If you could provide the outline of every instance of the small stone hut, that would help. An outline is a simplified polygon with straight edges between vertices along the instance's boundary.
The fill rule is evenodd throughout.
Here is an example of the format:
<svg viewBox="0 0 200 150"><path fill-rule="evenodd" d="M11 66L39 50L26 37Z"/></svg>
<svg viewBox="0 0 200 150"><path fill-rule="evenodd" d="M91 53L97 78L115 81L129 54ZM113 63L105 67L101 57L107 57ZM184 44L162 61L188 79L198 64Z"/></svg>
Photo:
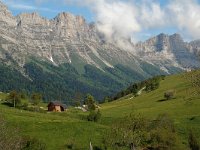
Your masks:
<svg viewBox="0 0 200 150"><path fill-rule="evenodd" d="M49 103L47 107L48 107L48 111L59 112L65 111L67 108L68 107L64 104L63 104L59 101L53 101Z"/></svg>

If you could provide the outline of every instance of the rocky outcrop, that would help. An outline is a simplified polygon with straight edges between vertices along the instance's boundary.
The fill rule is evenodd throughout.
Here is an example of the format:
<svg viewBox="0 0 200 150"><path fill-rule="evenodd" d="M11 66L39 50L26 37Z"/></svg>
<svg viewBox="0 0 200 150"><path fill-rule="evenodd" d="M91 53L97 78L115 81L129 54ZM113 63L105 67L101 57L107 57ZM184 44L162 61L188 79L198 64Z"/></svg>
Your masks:
<svg viewBox="0 0 200 150"><path fill-rule="evenodd" d="M190 42L188 46L189 46L191 52L195 53L200 59L200 40L196 40L191 42Z"/></svg>
<svg viewBox="0 0 200 150"><path fill-rule="evenodd" d="M1 15L0 22L3 22L0 26L0 45L1 49L0 54L1 61L10 65L13 61L22 67L30 59L34 57L38 59L52 63L55 65L59 65L63 63L70 63L76 67L77 63L81 65L88 64L93 65L102 70L106 67L112 67L117 64L122 64L134 67L138 70L141 70L139 64L135 65L135 56L131 53L123 50L111 43L103 43L99 34L94 24L88 24L83 17L79 16L75 16L69 13L64 12L59 14L54 18L50 20L42 17L36 13L26 14L28 13L23 13L15 17L8 11L7 7L1 4L3 9L0 10L7 15Z"/></svg>
<svg viewBox="0 0 200 150"><path fill-rule="evenodd" d="M141 61L158 67L168 73L170 73L170 68L171 66L179 68L183 70L188 69L196 68L200 67L200 63L195 54L199 51L195 44L191 43L189 44L184 42L178 33L171 36L163 34L161 34L146 41L138 43L132 46L133 51L127 51L119 47L114 43L109 43L103 40L96 27L95 24L88 24L82 16L75 16L72 14L63 12L59 14L54 18L49 20L49 19L42 17L37 13L30 13L32 14L23 13L15 17L10 12L4 4L0 1L0 61L9 65L16 64L23 69L24 64L33 58L34 58L51 63L57 66L63 63L70 63L75 67L79 68L87 64L93 65L103 71L108 67L112 68L118 64L122 64L136 70L141 73L145 73L141 66Z"/></svg>
<svg viewBox="0 0 200 150"><path fill-rule="evenodd" d="M158 66L162 69L166 71L168 70L167 68L171 66L174 66L180 68L184 70L189 70L195 68L199 68L200 66L200 62L192 49L195 47L188 43L184 42L182 38L179 34L167 35L163 33L159 35L148 40L147 41L138 43L135 47L138 51L138 55L144 60L145 60Z"/></svg>
<svg viewBox="0 0 200 150"><path fill-rule="evenodd" d="M0 3L0 23L1 27L10 26L11 27L16 26L16 21L15 17L13 17L11 13L8 9L7 6L5 6L1 1Z"/></svg>

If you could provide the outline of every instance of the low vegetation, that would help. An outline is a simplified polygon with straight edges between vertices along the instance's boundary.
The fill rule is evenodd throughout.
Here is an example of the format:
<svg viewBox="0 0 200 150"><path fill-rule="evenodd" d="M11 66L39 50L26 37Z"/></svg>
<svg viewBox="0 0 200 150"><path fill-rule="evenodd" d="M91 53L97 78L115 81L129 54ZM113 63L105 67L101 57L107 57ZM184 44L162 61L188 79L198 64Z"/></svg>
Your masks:
<svg viewBox="0 0 200 150"><path fill-rule="evenodd" d="M88 114L87 118L88 121L92 121L96 122L100 120L101 116L100 110L99 109L97 110L95 109L99 106L97 106L93 96L89 94L86 96L85 103L87 106L88 112L89 110L89 116Z"/></svg>
<svg viewBox="0 0 200 150"><path fill-rule="evenodd" d="M92 121L97 122L100 120L101 116L100 110L98 109L97 111L93 110L94 111L90 111L89 115L87 117L88 121Z"/></svg>
<svg viewBox="0 0 200 150"><path fill-rule="evenodd" d="M12 105L14 107L22 105L21 104L21 98L20 94L15 91L11 91L8 96L7 95L6 101L10 103L10 105Z"/></svg>
<svg viewBox="0 0 200 150"><path fill-rule="evenodd" d="M164 93L164 98L167 100L173 99L175 95L175 91L174 90L170 90Z"/></svg>
<svg viewBox="0 0 200 150"><path fill-rule="evenodd" d="M0 149L3 150L20 150L21 148L22 139L21 138L19 135L18 130L17 128L9 128L9 127L5 120L1 115L0 117Z"/></svg>
<svg viewBox="0 0 200 150"><path fill-rule="evenodd" d="M10 91L10 93L8 93L2 102L4 105L8 105L7 106L16 108L29 111L40 112L47 112L38 105L42 102L42 95L39 93L34 93L30 94L30 96L27 95L27 94L13 90L14 91Z"/></svg>
<svg viewBox="0 0 200 150"><path fill-rule="evenodd" d="M155 150L168 149L173 149L174 146L175 148L176 143L176 139L177 137L174 125L172 120L166 115L160 115L154 120L149 120L144 117L140 115L133 115L131 114L123 119L119 122L112 125L111 130L107 135L106 133L105 140L106 146L107 146L114 149L129 149L133 150L138 149L151 149Z"/></svg>
<svg viewBox="0 0 200 150"><path fill-rule="evenodd" d="M15 147L18 147L26 149L42 149L53 150L57 149L61 150L72 149L76 150L89 149L90 143L94 149L104 150L119 149L127 150L132 149L138 149L175 150L195 150L199 149L200 133L200 111L199 113L200 106L199 95L197 91L197 85L192 83L191 77L198 76L199 71L172 76L168 76L159 80L159 84L157 88L152 90L145 90L140 95L136 96L133 92L112 102L111 103L108 97L107 103L101 104L98 108L94 98L90 95L88 95L85 100L85 104L87 104L90 111L84 112L81 110L71 107L66 112L58 113L48 112L40 113L33 111L28 111L21 109L10 107L3 105L4 101L10 94L0 93L0 99L5 99L1 102L0 109L0 115L3 115L3 118L7 125L2 128L7 128L7 130L2 130L1 122L1 131L7 131L8 137L11 135L13 143L18 139L16 142L20 145ZM162 101L164 93L169 92L171 88L176 91L173 100L166 100ZM28 107L46 107L47 104L41 102L36 105L30 100L28 100ZM27 103L27 98L21 98L21 104L22 106ZM12 134L16 135L16 139ZM5 148L9 150L9 146ZM3 141L0 135L1 142Z"/></svg>
<svg viewBox="0 0 200 150"><path fill-rule="evenodd" d="M8 124L2 116L0 116L0 149L3 150L46 150L46 144L42 142L35 138L27 137L21 135L20 130L19 128L13 127Z"/></svg>
<svg viewBox="0 0 200 150"><path fill-rule="evenodd" d="M116 100L127 95L132 94L135 96L137 96L141 93L138 92L141 90L145 90L143 91L149 92L155 90L159 88L160 81L163 80L164 80L165 76L158 76L154 77L150 79L137 83L134 84L130 86L126 89L118 93L114 97L109 99L109 97L105 97L105 100L103 101L111 101Z"/></svg>
<svg viewBox="0 0 200 150"><path fill-rule="evenodd" d="M191 150L200 150L200 143L199 143L197 138L193 131L190 131L188 140L189 146Z"/></svg>

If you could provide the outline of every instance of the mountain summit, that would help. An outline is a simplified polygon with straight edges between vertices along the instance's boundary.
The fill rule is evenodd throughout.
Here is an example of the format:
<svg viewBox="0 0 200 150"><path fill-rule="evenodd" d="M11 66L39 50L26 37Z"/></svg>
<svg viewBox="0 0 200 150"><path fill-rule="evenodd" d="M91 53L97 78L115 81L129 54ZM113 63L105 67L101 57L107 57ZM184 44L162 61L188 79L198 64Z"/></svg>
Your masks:
<svg viewBox="0 0 200 150"><path fill-rule="evenodd" d="M0 90L6 91L13 89L24 89L30 91L37 91L42 92L47 100L53 100L58 98L69 101L76 92L83 93L92 93L99 100L105 96L110 95L122 89L133 82L139 81L152 76L162 74L171 74L200 67L200 62L197 56L197 50L199 46L198 42L192 43L188 43L184 42L180 35L176 34L172 35L161 34L144 42L140 42L135 45L131 43L131 49L127 50L118 46L115 42L111 42L105 41L103 34L98 31L95 24L88 24L83 17L64 12L59 14L54 18L50 20L40 16L38 13L23 13L17 16L13 16L4 4L0 1L0 59L1 63L0 67L3 73L0 79L1 83ZM13 77L15 80L8 79ZM125 42L130 43L130 41Z"/></svg>

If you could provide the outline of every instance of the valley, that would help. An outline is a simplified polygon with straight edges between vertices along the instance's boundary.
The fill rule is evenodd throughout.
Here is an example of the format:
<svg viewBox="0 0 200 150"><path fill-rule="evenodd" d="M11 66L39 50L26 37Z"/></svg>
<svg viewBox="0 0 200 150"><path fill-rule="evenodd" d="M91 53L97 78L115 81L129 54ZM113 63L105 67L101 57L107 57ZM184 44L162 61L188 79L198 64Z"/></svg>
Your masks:
<svg viewBox="0 0 200 150"><path fill-rule="evenodd" d="M143 42L133 43L128 39L120 39L124 46L119 46L117 41L107 41L103 34L99 32L96 23L87 23L84 17L74 15L66 12L62 12L52 19L48 19L35 12L31 13L24 13L14 16L5 4L0 1L0 70L3 74L0 78L0 90L6 92L13 90L25 90L28 92L41 92L46 102L51 100L60 99L66 103L72 103L75 93L81 93L85 96L87 93L91 93L98 101L102 101L105 96L111 96L125 88L134 82L138 82L157 75L163 75L179 73L185 71L199 68L200 64L198 52L199 46L198 40L194 42L185 42L179 34L168 35L162 33Z"/></svg>
<svg viewBox="0 0 200 150"><path fill-rule="evenodd" d="M18 0L14 1L0 0L0 150L88 150L200 150L200 44L199 35L200 4L198 0L184 1L142 1L111 0L83 0L79 1L63 0L58 2L45 0L24 1Z"/></svg>
<svg viewBox="0 0 200 150"><path fill-rule="evenodd" d="M34 137L46 143L47 149L67 149L67 145L72 144L73 149L88 149L91 140L92 145L103 149L103 138L106 132L109 131L114 122L118 121L131 113L140 114L149 119L155 119L160 114L168 114L173 121L178 135L176 149L188 149L188 135L191 128L193 130L199 139L200 131L199 125L200 121L199 106L200 106L199 95L192 95L195 88L190 81L191 76L193 72L187 73L165 77L165 79L161 81L159 88L150 92L144 92L139 96L135 97L131 94L112 102L105 103L100 105L100 110L102 115L101 119L97 123L93 122L89 122L85 119L89 112L83 112L72 107L69 107L67 111L62 113L41 113L15 109L1 104L0 107L0 113L8 122L10 126L20 127L20 134ZM168 100L163 100L165 92L172 89L176 91L174 99ZM6 95L1 93L1 99L5 99ZM42 104L45 109L48 104Z"/></svg>

